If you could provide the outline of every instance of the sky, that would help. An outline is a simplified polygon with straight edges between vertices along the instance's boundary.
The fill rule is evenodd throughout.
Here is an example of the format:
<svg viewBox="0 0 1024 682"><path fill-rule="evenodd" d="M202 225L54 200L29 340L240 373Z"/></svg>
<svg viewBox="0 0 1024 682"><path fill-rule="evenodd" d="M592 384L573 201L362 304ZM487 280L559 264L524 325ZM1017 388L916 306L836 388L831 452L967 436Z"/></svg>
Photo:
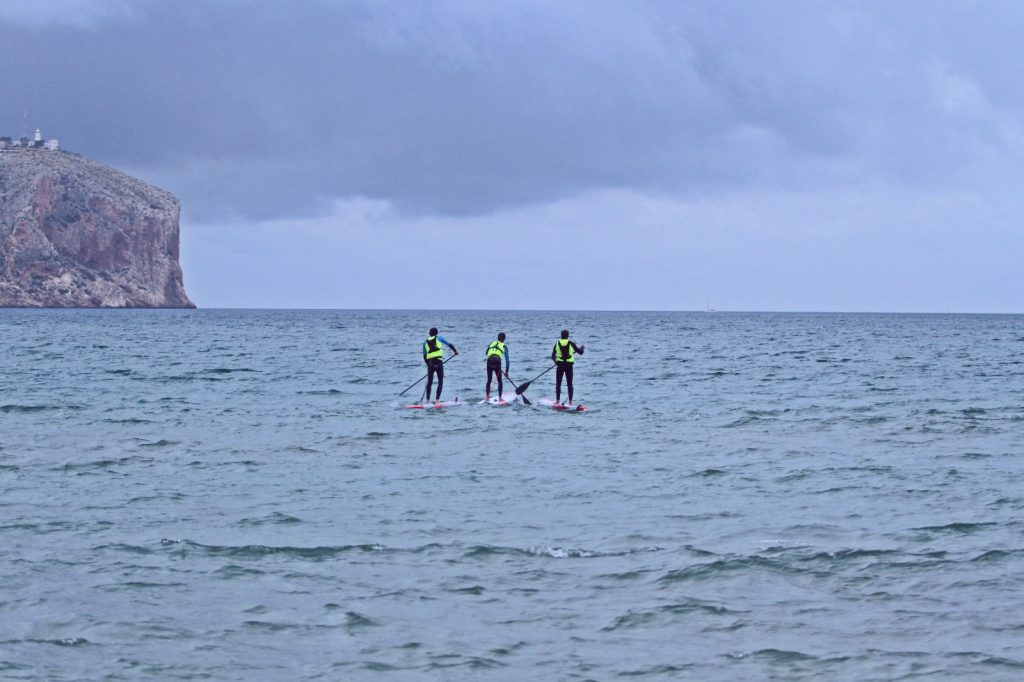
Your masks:
<svg viewBox="0 0 1024 682"><path fill-rule="evenodd" d="M0 0L0 134L19 135L24 127L175 194L182 202L181 241L186 290L200 307L817 311L1024 313L1024 87L1024 3L1007 1L634 0Z"/></svg>

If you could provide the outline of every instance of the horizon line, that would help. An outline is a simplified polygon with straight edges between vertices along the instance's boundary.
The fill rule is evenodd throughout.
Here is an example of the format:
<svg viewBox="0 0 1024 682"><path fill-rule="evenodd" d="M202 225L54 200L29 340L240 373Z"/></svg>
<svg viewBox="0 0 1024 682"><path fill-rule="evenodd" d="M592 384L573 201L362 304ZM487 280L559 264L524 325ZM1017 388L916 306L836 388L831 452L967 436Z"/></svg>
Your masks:
<svg viewBox="0 0 1024 682"><path fill-rule="evenodd" d="M870 310L782 310L762 309L742 310L656 309L570 309L548 308L427 308L375 307L294 307L198 306L194 308L164 307L49 307L21 306L0 306L1 310L100 311L152 311L156 310L201 311L325 311L370 312L491 312L526 313L672 313L701 315L762 314L805 315L963 315L1024 316L1024 312L970 311L929 311L895 310L888 311Z"/></svg>

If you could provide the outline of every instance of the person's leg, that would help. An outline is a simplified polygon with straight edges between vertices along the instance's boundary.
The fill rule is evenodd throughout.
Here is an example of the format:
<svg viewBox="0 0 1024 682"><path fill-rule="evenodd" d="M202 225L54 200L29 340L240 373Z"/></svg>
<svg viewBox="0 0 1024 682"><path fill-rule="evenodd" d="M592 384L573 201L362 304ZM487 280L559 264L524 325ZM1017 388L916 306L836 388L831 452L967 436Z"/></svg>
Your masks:
<svg viewBox="0 0 1024 682"><path fill-rule="evenodd" d="M429 400L433 381L433 377L435 370L434 365L428 362L427 369L427 378L425 392L425 399Z"/></svg>
<svg viewBox="0 0 1024 682"><path fill-rule="evenodd" d="M495 366L494 369L497 379L498 395L500 397L504 395L503 388L503 384L501 364L499 361Z"/></svg>
<svg viewBox="0 0 1024 682"><path fill-rule="evenodd" d="M572 405L573 397L573 364L567 364L565 372L567 385L568 403Z"/></svg>
<svg viewBox="0 0 1024 682"><path fill-rule="evenodd" d="M564 363L556 363L556 385L555 389L556 395L556 402L560 402L561 388L562 379L564 372Z"/></svg>
<svg viewBox="0 0 1024 682"><path fill-rule="evenodd" d="M438 379L437 384L436 397L435 399L439 401L441 397L443 387L444 373L443 365L439 361L436 370Z"/></svg>
<svg viewBox="0 0 1024 682"><path fill-rule="evenodd" d="M492 380L492 375L494 368L492 364L488 362L487 367L487 379L485 393L487 398L491 397L490 396Z"/></svg>

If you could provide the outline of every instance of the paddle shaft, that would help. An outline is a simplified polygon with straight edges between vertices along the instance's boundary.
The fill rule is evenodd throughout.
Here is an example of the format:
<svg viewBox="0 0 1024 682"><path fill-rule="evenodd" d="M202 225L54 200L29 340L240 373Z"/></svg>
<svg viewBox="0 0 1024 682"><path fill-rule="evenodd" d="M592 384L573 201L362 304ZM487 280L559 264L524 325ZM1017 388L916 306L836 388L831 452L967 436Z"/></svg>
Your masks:
<svg viewBox="0 0 1024 682"><path fill-rule="evenodd" d="M516 386L516 391L517 395L522 395L527 389L532 382L538 379L545 374L555 368L554 364L543 372L532 379L517 387Z"/></svg>
<svg viewBox="0 0 1024 682"><path fill-rule="evenodd" d="M522 393L519 388L506 374L506 379L516 390L516 395L522 399L525 405L530 406L531 404L528 398L524 395Z"/></svg>
<svg viewBox="0 0 1024 682"><path fill-rule="evenodd" d="M399 397L403 396L406 392L421 382L429 376L429 371L428 374L423 376L418 380L409 386L399 394ZM446 363L458 355L458 353L455 353L442 362L442 365Z"/></svg>

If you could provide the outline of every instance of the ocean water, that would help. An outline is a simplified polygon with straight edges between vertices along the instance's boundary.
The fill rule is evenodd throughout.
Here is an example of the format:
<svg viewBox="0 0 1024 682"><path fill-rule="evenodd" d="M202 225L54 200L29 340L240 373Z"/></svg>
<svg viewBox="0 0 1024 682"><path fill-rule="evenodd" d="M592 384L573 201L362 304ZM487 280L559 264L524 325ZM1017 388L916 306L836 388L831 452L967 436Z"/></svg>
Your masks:
<svg viewBox="0 0 1024 682"><path fill-rule="evenodd" d="M16 680L606 680L610 679L779 680L1023 679L1024 658L1024 316L681 313L278 311L0 311L0 326L0 678ZM508 332L513 379L521 383L544 371L557 332L566 325L587 349L576 365L576 399L592 409L577 415L535 407L482 405L485 345L498 330ZM423 373L417 347L432 324L462 352L447 365L445 395L471 404L440 411L406 410L397 394ZM525 392L532 399L553 395L551 372Z"/></svg>

